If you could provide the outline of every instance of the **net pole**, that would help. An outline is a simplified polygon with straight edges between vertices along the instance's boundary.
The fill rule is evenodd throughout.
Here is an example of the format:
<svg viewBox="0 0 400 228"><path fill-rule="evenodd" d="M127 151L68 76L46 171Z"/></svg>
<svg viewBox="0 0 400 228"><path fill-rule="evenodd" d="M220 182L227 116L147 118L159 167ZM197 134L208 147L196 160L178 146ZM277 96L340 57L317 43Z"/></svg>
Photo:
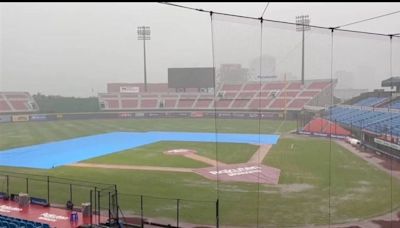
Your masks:
<svg viewBox="0 0 400 228"><path fill-rule="evenodd" d="M217 200L219 200L219 168L218 143L218 128L217 117L218 119L217 111L217 107L216 103L217 99L216 89L217 91L216 83L216 79L215 70L216 72L215 63L215 56L214 35L214 29L213 12L210 12L210 22L211 36L212 56L213 73L214 91L214 118L215 138L215 145L216 157L215 155L216 161L216 169L217 173L216 184L216 190Z"/></svg>
<svg viewBox="0 0 400 228"><path fill-rule="evenodd" d="M330 226L331 222L331 192L332 172L331 173L332 166L332 136L330 133L329 138L329 172L328 176L329 176L328 180L329 184L328 191L328 223ZM331 53L330 60L330 83L332 87L333 79L333 74L334 54L334 28L332 28L331 31L331 40L330 55ZM333 88L331 89L330 100L330 106L334 105L333 104ZM332 110L333 109L329 108L330 116L332 115Z"/></svg>

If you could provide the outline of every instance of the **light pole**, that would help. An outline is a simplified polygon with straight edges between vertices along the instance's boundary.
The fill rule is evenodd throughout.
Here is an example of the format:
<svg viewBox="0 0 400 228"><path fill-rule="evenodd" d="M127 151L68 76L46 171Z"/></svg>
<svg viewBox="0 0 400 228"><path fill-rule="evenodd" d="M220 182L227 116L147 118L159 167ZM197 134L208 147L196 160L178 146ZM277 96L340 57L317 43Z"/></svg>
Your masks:
<svg viewBox="0 0 400 228"><path fill-rule="evenodd" d="M309 27L310 22L309 15L299 15L301 16L296 16L296 31L298 31L302 32L302 64L301 77L302 85L304 85L304 56L305 48L304 50L305 38L305 32L306 30L310 30L310 25Z"/></svg>
<svg viewBox="0 0 400 228"><path fill-rule="evenodd" d="M147 83L146 66L146 47L145 42L146 40L150 40L150 27L148 26L138 26L137 29L138 40L143 40L144 56L144 78L145 92L147 92Z"/></svg>

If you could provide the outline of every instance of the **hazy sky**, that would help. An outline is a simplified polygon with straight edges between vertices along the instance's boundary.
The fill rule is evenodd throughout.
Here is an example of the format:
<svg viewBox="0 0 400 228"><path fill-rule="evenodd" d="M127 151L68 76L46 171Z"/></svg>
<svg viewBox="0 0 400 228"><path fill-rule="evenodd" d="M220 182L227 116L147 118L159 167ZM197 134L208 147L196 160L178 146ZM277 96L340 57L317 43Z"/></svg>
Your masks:
<svg viewBox="0 0 400 228"><path fill-rule="evenodd" d="M156 3L0 3L0 90L11 91L27 91L32 93L57 94L72 96L87 96L106 91L106 82L143 82L143 42L137 40L136 27L142 25L151 26L151 41L146 43L148 82L166 82L168 67L203 67L212 65L210 18L208 14L181 9ZM390 52L388 39L335 33L334 41L334 70L351 71L355 78L355 88L375 88L379 86L380 81L388 77ZM378 15L400 10L400 3L277 3L271 2L263 18L294 22L296 15L309 14L313 25L335 26ZM241 63L245 68L260 55L260 27L258 21L235 20L231 18L215 17L214 25L215 57L217 66L222 63ZM263 54L273 56L277 63L276 71L278 75L289 74L298 79L300 71L301 37L291 26L278 26L265 23L263 29ZM328 31L313 30L306 33L306 75L310 78L328 78L330 74L330 59L331 37ZM180 4L204 9L249 16L260 17L266 3L178 3ZM380 33L400 33L400 14L398 14L345 28ZM393 73L400 76L400 38L393 41Z"/></svg>

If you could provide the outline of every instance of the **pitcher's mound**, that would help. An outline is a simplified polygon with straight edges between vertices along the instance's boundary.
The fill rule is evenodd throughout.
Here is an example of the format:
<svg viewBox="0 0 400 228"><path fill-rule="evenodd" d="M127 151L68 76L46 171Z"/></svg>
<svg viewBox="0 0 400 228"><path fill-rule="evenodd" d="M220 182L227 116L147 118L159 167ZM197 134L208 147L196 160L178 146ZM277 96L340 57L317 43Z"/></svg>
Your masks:
<svg viewBox="0 0 400 228"><path fill-rule="evenodd" d="M198 152L196 150L186 149L171 149L173 150L164 151L164 154L173 155L180 155L182 156L188 154L194 154Z"/></svg>
<svg viewBox="0 0 400 228"><path fill-rule="evenodd" d="M255 183L273 184L278 184L279 180L280 173L280 169L275 168L259 164L251 163L241 163L243 164L221 165L218 167L218 171L216 167L211 167L195 169L193 171L209 179L217 180L217 174L219 180L224 181L246 182Z"/></svg>

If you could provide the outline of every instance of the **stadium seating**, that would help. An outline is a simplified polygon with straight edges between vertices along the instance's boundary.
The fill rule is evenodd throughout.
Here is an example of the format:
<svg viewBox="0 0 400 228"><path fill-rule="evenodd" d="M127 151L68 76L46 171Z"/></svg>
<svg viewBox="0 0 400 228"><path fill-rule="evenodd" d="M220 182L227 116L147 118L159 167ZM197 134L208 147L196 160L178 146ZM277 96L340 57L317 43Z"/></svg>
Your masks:
<svg viewBox="0 0 400 228"><path fill-rule="evenodd" d="M223 84L221 90L224 91L237 91L241 89L242 87L242 85L240 84Z"/></svg>
<svg viewBox="0 0 400 228"><path fill-rule="evenodd" d="M247 84L245 84L245 86L243 88L244 91L259 91L262 86L261 84L251 83Z"/></svg>
<svg viewBox="0 0 400 228"><path fill-rule="evenodd" d="M316 96L319 92L320 91L302 91L299 95L299 97L312 97Z"/></svg>
<svg viewBox="0 0 400 228"><path fill-rule="evenodd" d="M249 99L235 99L233 102L232 106L230 107L233 108L239 108L246 107L248 103L251 100Z"/></svg>
<svg viewBox="0 0 400 228"><path fill-rule="evenodd" d="M194 107L197 108L209 108L212 103L213 100L211 99L198 99L196 102Z"/></svg>
<svg viewBox="0 0 400 228"><path fill-rule="evenodd" d="M192 108L193 105L195 101L194 99L180 99L178 103L178 108Z"/></svg>
<svg viewBox="0 0 400 228"><path fill-rule="evenodd" d="M223 99L215 101L215 106L216 108L220 108L224 109L225 108L230 108L230 104L231 104L233 100L231 99Z"/></svg>
<svg viewBox="0 0 400 228"><path fill-rule="evenodd" d="M291 103L289 103L288 108L296 108L296 109L304 107L305 104L309 101L311 100L309 99L299 98L301 99L293 99Z"/></svg>
<svg viewBox="0 0 400 228"><path fill-rule="evenodd" d="M280 92L279 97L296 97L299 93L301 91L286 91L281 93Z"/></svg>
<svg viewBox="0 0 400 228"><path fill-rule="evenodd" d="M360 106L367 106L372 107L380 103L381 103L387 99L387 97L369 97L364 99L363 99L353 104L353 105Z"/></svg>
<svg viewBox="0 0 400 228"><path fill-rule="evenodd" d="M323 81L319 82L314 82L310 84L307 88L310 89L317 89L321 90L328 86L331 83L328 81Z"/></svg>
<svg viewBox="0 0 400 228"><path fill-rule="evenodd" d="M124 99L126 100L121 100L121 106L123 109L127 109L136 108L138 105L138 100Z"/></svg>
<svg viewBox="0 0 400 228"><path fill-rule="evenodd" d="M177 92L175 91L163 92L133 93L100 93L99 96L100 107L104 110L114 110L167 109L211 109L216 108L223 109L246 110L264 109L277 110L301 110L306 105L316 99L323 90L335 85L328 80L308 80L303 87L300 81L251 82L240 84L235 84L223 83L218 86L216 92L201 92L189 90ZM166 85L157 84L158 88L167 88ZM0 106L7 108L2 102Z"/></svg>
<svg viewBox="0 0 400 228"><path fill-rule="evenodd" d="M256 96L259 97L269 97L270 93L271 92L267 92L261 91L263 92L258 92Z"/></svg>
<svg viewBox="0 0 400 228"><path fill-rule="evenodd" d="M252 100L249 106L250 109L263 109L267 107L272 101L274 99L256 99Z"/></svg>
<svg viewBox="0 0 400 228"><path fill-rule="evenodd" d="M144 109L151 108L158 108L157 103L158 105L158 100L156 99L143 99L142 101L141 99L140 107Z"/></svg>
<svg viewBox="0 0 400 228"><path fill-rule="evenodd" d="M277 99L274 99L274 101L272 103L269 107L269 108L276 109L282 109L286 107L288 103L288 100L286 99L281 98Z"/></svg>
<svg viewBox="0 0 400 228"><path fill-rule="evenodd" d="M10 104L9 106L9 103L4 100L0 100L0 110L2 110L2 112L7 112L12 111L12 108Z"/></svg>
<svg viewBox="0 0 400 228"><path fill-rule="evenodd" d="M30 94L26 92L0 92L0 113L26 113L35 112L39 110L37 104Z"/></svg>
<svg viewBox="0 0 400 228"><path fill-rule="evenodd" d="M104 100L105 105L107 106L104 106L108 108L106 109L118 109L120 108L119 104L119 100L115 100L108 99Z"/></svg>
<svg viewBox="0 0 400 228"><path fill-rule="evenodd" d="M358 128L379 134L389 134L400 136L400 112L391 112L387 111L370 109L362 109L356 106L350 107L352 106L344 107L338 106L330 109L328 118L333 121L349 126Z"/></svg>
<svg viewBox="0 0 400 228"><path fill-rule="evenodd" d="M3 227L6 228L50 228L50 225L45 223L41 223L23 219L11 217L3 215L0 215L0 227L3 228Z"/></svg>
<svg viewBox="0 0 400 228"><path fill-rule="evenodd" d="M400 109L400 100L396 100L394 101L393 101L383 106L384 108L388 108L390 107L392 109Z"/></svg>
<svg viewBox="0 0 400 228"><path fill-rule="evenodd" d="M250 99L257 93L255 92L240 92L242 93L238 94L237 98L242 99Z"/></svg>
<svg viewBox="0 0 400 228"><path fill-rule="evenodd" d="M299 82L293 82L289 84L287 88L289 90L301 90L302 88L302 84Z"/></svg>
<svg viewBox="0 0 400 228"><path fill-rule="evenodd" d="M275 82L273 83L268 83L264 85L263 90L280 90L284 89L287 85L287 83L283 82Z"/></svg>
<svg viewBox="0 0 400 228"><path fill-rule="evenodd" d="M164 107L167 108L175 108L178 100L176 99L165 99L164 102Z"/></svg>

